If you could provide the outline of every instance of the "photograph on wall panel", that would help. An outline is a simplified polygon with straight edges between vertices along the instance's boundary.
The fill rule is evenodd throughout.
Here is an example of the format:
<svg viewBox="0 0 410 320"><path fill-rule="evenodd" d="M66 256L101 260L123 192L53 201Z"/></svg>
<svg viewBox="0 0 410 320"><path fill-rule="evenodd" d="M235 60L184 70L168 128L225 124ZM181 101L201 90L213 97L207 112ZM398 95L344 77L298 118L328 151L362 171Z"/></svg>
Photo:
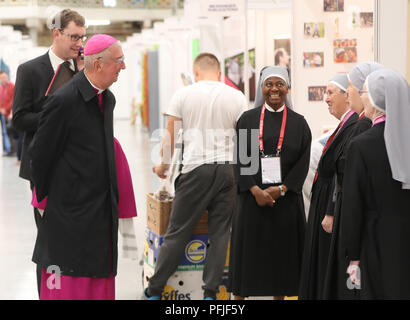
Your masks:
<svg viewBox="0 0 410 320"><path fill-rule="evenodd" d="M344 0L324 0L324 11L327 12L343 12L344 10Z"/></svg>
<svg viewBox="0 0 410 320"><path fill-rule="evenodd" d="M274 60L275 66L281 66L287 68L290 82L291 80L291 39L289 38L284 39L280 38L282 39L274 39Z"/></svg>
<svg viewBox="0 0 410 320"><path fill-rule="evenodd" d="M334 53L334 62L337 63L356 63L357 61L357 39L336 39L333 41Z"/></svg>
<svg viewBox="0 0 410 320"><path fill-rule="evenodd" d="M309 87L308 88L308 101L315 102L320 101L324 101L324 97L326 90L326 86L311 86Z"/></svg>
<svg viewBox="0 0 410 320"><path fill-rule="evenodd" d="M243 53L224 59L225 67L225 83L230 86L243 92L244 94L244 53ZM249 92L250 101L255 101L255 49L251 49L248 54L249 60L248 70Z"/></svg>
<svg viewBox="0 0 410 320"><path fill-rule="evenodd" d="M303 64L305 68L315 68L324 67L324 52L304 52L303 55Z"/></svg>
<svg viewBox="0 0 410 320"><path fill-rule="evenodd" d="M325 24L321 22L320 23L316 23L310 22L312 23L304 23L304 38L307 39L313 39L324 38L325 34Z"/></svg>
<svg viewBox="0 0 410 320"><path fill-rule="evenodd" d="M361 12L360 15L360 20L361 28L372 28L373 26L373 12Z"/></svg>

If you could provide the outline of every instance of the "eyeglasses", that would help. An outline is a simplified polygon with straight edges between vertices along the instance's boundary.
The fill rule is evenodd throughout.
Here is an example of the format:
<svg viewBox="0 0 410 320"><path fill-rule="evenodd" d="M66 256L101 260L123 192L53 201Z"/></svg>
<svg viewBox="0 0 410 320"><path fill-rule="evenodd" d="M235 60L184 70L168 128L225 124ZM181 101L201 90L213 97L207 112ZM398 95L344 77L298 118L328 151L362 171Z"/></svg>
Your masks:
<svg viewBox="0 0 410 320"><path fill-rule="evenodd" d="M87 38L87 36L82 36L75 34L71 34L65 33L61 30L59 30L61 34L65 35L69 37L70 37L70 38L72 42L76 42L80 40L83 42L85 42Z"/></svg>
<svg viewBox="0 0 410 320"><path fill-rule="evenodd" d="M125 56L122 56L122 57L116 59L112 59L119 65L121 65L125 60Z"/></svg>
<svg viewBox="0 0 410 320"><path fill-rule="evenodd" d="M368 91L367 90L359 90L359 94L361 97L364 93L368 93Z"/></svg>
<svg viewBox="0 0 410 320"><path fill-rule="evenodd" d="M121 65L125 60L125 56L123 56L121 57L116 59L110 58L110 59L115 61L117 63L115 64ZM99 57L96 59L101 59L104 57Z"/></svg>

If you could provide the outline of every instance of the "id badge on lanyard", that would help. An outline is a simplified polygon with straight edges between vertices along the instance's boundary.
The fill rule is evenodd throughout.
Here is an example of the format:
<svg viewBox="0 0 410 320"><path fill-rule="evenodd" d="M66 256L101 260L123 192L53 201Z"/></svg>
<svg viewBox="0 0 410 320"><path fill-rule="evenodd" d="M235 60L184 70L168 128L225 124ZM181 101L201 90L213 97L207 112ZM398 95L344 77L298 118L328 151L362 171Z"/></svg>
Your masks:
<svg viewBox="0 0 410 320"><path fill-rule="evenodd" d="M263 104L260 121L259 132L259 147L261 155L261 162L262 184L281 184L282 182L281 160L280 155L282 148L285 130L287 117L287 110L286 105L283 112L282 123L278 145L276 155L264 155L263 135L264 117L266 108Z"/></svg>
<svg viewBox="0 0 410 320"><path fill-rule="evenodd" d="M264 184L281 184L282 182L281 165L280 156L274 155L269 155L265 156L261 156L261 161L262 183Z"/></svg>

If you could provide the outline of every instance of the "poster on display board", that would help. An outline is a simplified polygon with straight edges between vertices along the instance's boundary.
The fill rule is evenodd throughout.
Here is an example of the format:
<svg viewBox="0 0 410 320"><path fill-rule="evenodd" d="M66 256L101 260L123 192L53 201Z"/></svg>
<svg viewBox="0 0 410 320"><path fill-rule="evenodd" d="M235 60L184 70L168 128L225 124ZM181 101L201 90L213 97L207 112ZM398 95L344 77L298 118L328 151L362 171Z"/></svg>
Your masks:
<svg viewBox="0 0 410 320"><path fill-rule="evenodd" d="M304 52L303 55L303 66L308 69L311 68L317 68L324 67L324 52Z"/></svg>
<svg viewBox="0 0 410 320"><path fill-rule="evenodd" d="M324 12L343 12L344 10L344 0L323 0L324 2Z"/></svg>
<svg viewBox="0 0 410 320"><path fill-rule="evenodd" d="M309 22L311 23L304 23L304 38L307 39L313 39L324 38L325 36L325 25L323 22L317 23Z"/></svg>
<svg viewBox="0 0 410 320"><path fill-rule="evenodd" d="M361 12L360 15L360 22L361 28L373 28L373 12Z"/></svg>
<svg viewBox="0 0 410 320"><path fill-rule="evenodd" d="M374 0L351 0L347 1L321 0L313 0L305 1L293 0L292 5L293 29L292 27L293 74L297 75L293 80L293 93L292 97L297 111L303 114L308 122L312 132L312 137L318 137L322 132L324 128L336 127L337 121L329 112L323 96L325 90L324 86L337 73L347 73L354 67L355 63L374 60L373 43L373 28L364 28L366 15L360 14L374 12ZM324 23L324 38L313 38L313 23ZM371 14L367 25L371 25Z"/></svg>
<svg viewBox="0 0 410 320"><path fill-rule="evenodd" d="M225 83L230 86L234 88L239 90L244 93L244 57L244 53L243 53L224 59L225 71ZM249 93L250 101L255 101L255 49L251 49L248 54L249 60L248 70L249 88Z"/></svg>
<svg viewBox="0 0 410 320"><path fill-rule="evenodd" d="M274 60L275 66L279 66L287 68L290 82L291 80L291 40L290 38L286 39L274 39Z"/></svg>
<svg viewBox="0 0 410 320"><path fill-rule="evenodd" d="M337 63L355 63L358 61L357 58L357 39L336 39L333 41L334 53L334 62Z"/></svg>
<svg viewBox="0 0 410 320"><path fill-rule="evenodd" d="M326 86L311 86L309 87L308 88L308 101L312 102L317 101L324 101L324 97L326 90Z"/></svg>

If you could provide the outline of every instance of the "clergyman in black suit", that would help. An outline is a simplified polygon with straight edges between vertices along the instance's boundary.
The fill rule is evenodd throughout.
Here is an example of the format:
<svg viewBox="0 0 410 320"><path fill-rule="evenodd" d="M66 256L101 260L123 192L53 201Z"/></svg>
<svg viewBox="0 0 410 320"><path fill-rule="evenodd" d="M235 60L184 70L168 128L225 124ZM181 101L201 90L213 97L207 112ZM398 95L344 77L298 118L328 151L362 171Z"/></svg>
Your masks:
<svg viewBox="0 0 410 320"><path fill-rule="evenodd" d="M84 17L77 12L69 9L65 9L55 15L52 21L50 28L52 31L53 40L51 48L45 54L24 63L19 66L17 70L13 106L13 123L16 129L24 134L21 163L19 176L24 179L29 180L31 189L33 186L30 169L30 160L27 150L37 130L39 122L40 114L47 98L48 93L57 70L64 68L74 76L83 65L79 53L85 39L86 30ZM41 269L37 268L37 276L38 290L40 294ZM37 209L33 209L37 227L41 216Z"/></svg>

